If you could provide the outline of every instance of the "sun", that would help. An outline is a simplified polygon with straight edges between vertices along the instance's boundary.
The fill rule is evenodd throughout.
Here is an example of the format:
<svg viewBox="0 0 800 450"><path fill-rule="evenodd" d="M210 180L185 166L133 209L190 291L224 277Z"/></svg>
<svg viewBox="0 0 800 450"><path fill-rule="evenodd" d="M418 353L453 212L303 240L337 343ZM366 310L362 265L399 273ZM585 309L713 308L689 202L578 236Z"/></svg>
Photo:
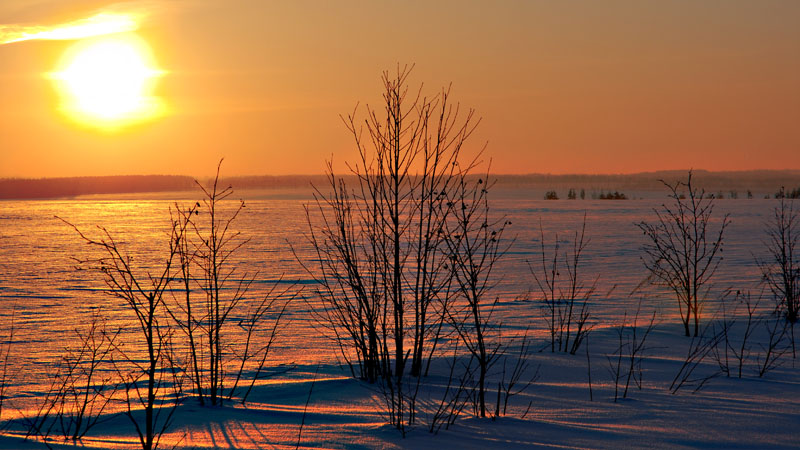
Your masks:
<svg viewBox="0 0 800 450"><path fill-rule="evenodd" d="M150 48L144 40L133 34L115 34L79 41L67 50L61 60L58 69L50 74L61 96L61 110L75 121L90 126L105 129L117 129L124 126L152 119L161 115L164 108L162 102L153 93L158 80L165 72L157 68Z"/></svg>

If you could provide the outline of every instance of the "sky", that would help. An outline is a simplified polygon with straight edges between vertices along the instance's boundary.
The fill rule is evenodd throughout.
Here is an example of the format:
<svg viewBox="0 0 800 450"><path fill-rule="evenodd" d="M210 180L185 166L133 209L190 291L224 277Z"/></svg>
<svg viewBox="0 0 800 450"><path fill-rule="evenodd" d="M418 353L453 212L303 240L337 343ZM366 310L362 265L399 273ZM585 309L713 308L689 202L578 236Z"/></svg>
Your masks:
<svg viewBox="0 0 800 450"><path fill-rule="evenodd" d="M353 140L339 116L351 113L356 105L380 106L381 72L413 63L411 82L431 95L452 82L452 99L475 111L482 121L468 143L473 152L486 145L485 155L495 173L622 173L693 168L713 170L800 169L800 2L794 0L554 1L239 1L181 0L128 2L29 0L2 0L0 8L0 74L0 177L37 177L142 174L209 175L223 156L226 175L322 174L329 159L340 165L357 157ZM112 30L145 48L148 117L123 125L104 128L70 113L60 76L83 44ZM108 30L92 26L96 18L126 18ZM83 70L76 78L90 87L98 82ZM122 62L114 63L121 74L136 73Z"/></svg>

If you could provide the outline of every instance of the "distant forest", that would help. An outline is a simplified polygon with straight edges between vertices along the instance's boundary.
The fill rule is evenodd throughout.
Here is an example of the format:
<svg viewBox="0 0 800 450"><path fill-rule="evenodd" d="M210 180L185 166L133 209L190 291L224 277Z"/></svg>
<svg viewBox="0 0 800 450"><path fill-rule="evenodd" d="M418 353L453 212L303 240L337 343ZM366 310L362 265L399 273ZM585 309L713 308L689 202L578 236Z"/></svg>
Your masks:
<svg viewBox="0 0 800 450"><path fill-rule="evenodd" d="M105 194L139 193L190 190L194 184L193 178L186 176L152 175L142 176L111 176L49 178L33 179L11 178L0 179L0 199L36 199L74 197L82 195Z"/></svg>
<svg viewBox="0 0 800 450"><path fill-rule="evenodd" d="M71 177L34 179L12 178L0 179L0 199L36 199L77 197L82 195L148 193L194 190L195 185L193 177L170 175ZM662 179L671 183L685 178L687 171L661 171L632 174L572 175L530 174L526 175L496 175L496 187L500 189L523 189L528 188L533 190L582 188L599 190L640 191L663 191ZM772 170L717 172L694 170L694 183L709 192L737 190L743 193L748 190L767 193L777 192L782 186L788 189L800 187L800 170ZM225 178L222 182L238 190L305 189L313 185L326 186L325 175L288 175L284 176L246 176ZM200 178L200 182L208 181Z"/></svg>
<svg viewBox="0 0 800 450"><path fill-rule="evenodd" d="M664 186L660 180L673 184L678 181L685 181L689 169L628 174L596 174L555 175L545 174L515 175L503 175L498 177L498 187L519 188L558 189L580 188L611 191L664 191ZM737 190L742 193L751 190L755 192L774 193L784 187L788 189L800 187L800 170L763 170L741 171L717 171L693 170L693 184L710 192Z"/></svg>

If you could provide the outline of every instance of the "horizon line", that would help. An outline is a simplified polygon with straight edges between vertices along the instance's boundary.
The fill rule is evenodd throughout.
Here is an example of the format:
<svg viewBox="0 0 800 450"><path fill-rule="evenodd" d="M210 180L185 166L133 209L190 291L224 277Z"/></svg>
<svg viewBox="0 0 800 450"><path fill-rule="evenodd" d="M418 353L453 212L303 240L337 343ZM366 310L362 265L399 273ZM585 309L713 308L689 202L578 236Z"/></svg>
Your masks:
<svg viewBox="0 0 800 450"><path fill-rule="evenodd" d="M595 173L581 172L558 173L544 172L504 173L488 172L492 176L509 177L532 176L570 177L579 176L630 176L653 175L665 173L686 173L690 172L697 173L722 174L749 173L771 172L780 173L796 173L800 176L800 168L796 169L748 169L726 170L714 170L698 168L688 168L684 169L672 169L650 170L635 172L599 172ZM93 175L67 175L38 177L24 176L0 176L0 180L53 180L62 179L126 177L185 177L199 179L213 178L214 174L198 175L159 173L142 173L140 174L115 174ZM278 178L299 177L314 177L327 176L329 173L292 173L288 174L239 174L220 176L221 179L268 177ZM355 175L348 171L335 174L339 176ZM481 171L476 171L471 175L481 175Z"/></svg>

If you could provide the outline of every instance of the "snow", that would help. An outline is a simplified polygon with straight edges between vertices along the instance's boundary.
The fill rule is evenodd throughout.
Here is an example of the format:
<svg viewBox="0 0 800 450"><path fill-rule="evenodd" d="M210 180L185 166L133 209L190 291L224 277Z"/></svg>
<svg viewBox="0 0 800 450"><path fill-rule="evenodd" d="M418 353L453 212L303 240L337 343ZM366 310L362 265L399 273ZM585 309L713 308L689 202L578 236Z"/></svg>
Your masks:
<svg viewBox="0 0 800 450"><path fill-rule="evenodd" d="M301 448L529 448L533 446L544 448L796 448L800 410L796 404L800 391L800 371L790 353L784 356L783 365L758 378L755 358L747 362L743 379L718 375L697 392L688 386L671 395L669 386L692 339L682 336L680 323L662 323L648 338L649 350L644 357L642 390L632 385L627 398L614 402L614 386L606 356L613 353L617 337L615 328L595 329L590 338L593 402L589 397L586 354L580 352L575 355L551 353L547 349L531 355L532 361L539 366L540 378L523 393L512 398L512 412L495 420L472 417L467 410L454 425L435 434L428 433L425 413L405 437L387 424L378 387L349 378L339 365L329 364L317 367L298 367L281 379L259 384L245 406L232 402L222 407L201 407L192 399L185 399L175 414L176 420L164 439L167 448L234 448L238 449L293 448L297 443L301 420L306 416L300 439ZM79 443L84 448L135 448L133 429L127 418L115 415ZM23 424L12 422L0 440L1 448L45 448L42 444L24 440ZM441 372L427 376L420 398L441 396L445 374ZM708 357L695 372L702 378L718 372L717 362ZM763 333L753 344L754 351L765 337ZM304 406L313 381L309 407ZM523 418L522 414L529 402L533 405Z"/></svg>
<svg viewBox="0 0 800 450"><path fill-rule="evenodd" d="M648 338L642 361L642 387L630 386L627 398L615 398L609 359L618 347L617 327L624 313L633 314L636 300L625 293L644 278L637 252L638 234L631 222L648 214L653 202L633 201L610 207L605 203L588 203L591 241L587 272L602 274L603 292L618 284L612 295L591 300L595 326L589 337L592 389L590 394L585 346L575 355L550 352L538 303L517 298L531 287L524 261L537 250L538 217L549 217L544 231L570 230L583 212L575 203L501 202L499 210L515 215L518 244L508 258L497 293L502 297L497 310L504 323L504 339L514 350L521 333L530 326L533 339L528 377L538 368L539 377L527 390L511 398L509 414L495 419L473 417L469 404L454 425L435 434L428 431L431 407L442 397L447 380L448 354L433 363L432 373L422 379L419 418L405 436L387 424L381 388L352 378L329 341L318 336L301 310L290 311L291 322L275 351L272 367L284 364L293 368L259 382L245 405L232 401L220 407L201 407L194 398L183 398L162 443L163 448L191 449L214 448L256 449L297 447L304 448L560 448L797 448L800 422L800 359L794 358L786 340L779 366L759 378L758 367L769 339L765 324L759 324L750 342L743 378L723 375L713 355L708 355L696 368L694 378L711 378L695 393L696 383L671 393L669 387L682 365L693 338L684 337L674 301L665 293L653 292L643 300L642 317L657 311L657 325ZM130 216L112 217L95 215L112 208L87 202L72 208L61 202L9 202L4 213L34 216L39 221L15 222L14 231L0 239L0 249L4 256L0 323L8 323L12 301L16 309L17 336L11 349L14 374L2 412L0 449L48 448L44 443L25 438L24 419L45 393L50 364L59 356L66 337L81 321L64 321L65 314L84 314L94 308L113 313L115 321L124 321L124 310L102 302L75 307L78 297L100 298L90 280L74 273L64 255L82 251L73 234L46 221L56 209L73 222L89 224L109 219L127 225L129 243L152 237L156 215L125 224L143 210L152 211L154 203L125 204ZM721 209L733 211L734 222L716 292L733 285L750 290L755 274L751 253L759 252L759 228L772 203L740 200L720 203ZM245 228L257 238L251 246L278 249L271 253L253 252L246 265L281 264L290 275L299 273L286 254L283 230L301 228L300 202L268 203L247 205L256 215L279 212L280 220L267 225L255 218ZM139 445L132 424L117 407L76 446L87 448L135 448ZM740 307L729 339L736 345L741 342L745 317ZM705 322L721 323L721 313L712 301L705 312ZM74 448L72 443L55 440L46 444L53 448ZM495 390L501 375L496 366L488 384ZM779 320L768 314L770 299L759 313L766 320ZM47 235L31 244L28 237ZM496 390L487 397L494 406Z"/></svg>

